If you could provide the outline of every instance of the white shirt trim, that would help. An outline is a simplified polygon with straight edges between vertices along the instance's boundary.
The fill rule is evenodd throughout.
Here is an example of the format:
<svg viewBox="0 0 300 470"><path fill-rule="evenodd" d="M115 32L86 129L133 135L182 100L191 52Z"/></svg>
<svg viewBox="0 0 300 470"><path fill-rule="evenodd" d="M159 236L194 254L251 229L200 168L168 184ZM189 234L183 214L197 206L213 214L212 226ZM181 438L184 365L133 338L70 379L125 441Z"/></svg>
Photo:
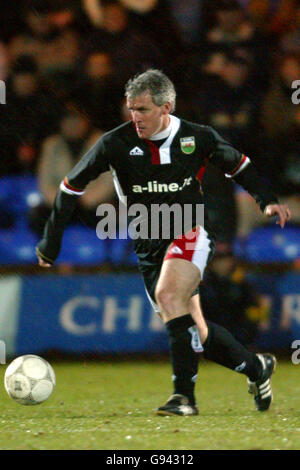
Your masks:
<svg viewBox="0 0 300 470"><path fill-rule="evenodd" d="M231 174L226 174L224 175L228 178L234 178L236 176L246 168L251 162L251 161L247 156L245 160L243 163L238 169L238 170Z"/></svg>
<svg viewBox="0 0 300 470"><path fill-rule="evenodd" d="M83 195L85 191L83 190L78 190L74 191L69 188L66 187L64 181L62 181L60 185L60 190L66 193L66 194L79 196Z"/></svg>
<svg viewBox="0 0 300 470"><path fill-rule="evenodd" d="M171 163L171 158L170 147L174 138L180 127L181 122L179 118L176 117L171 115L170 117L171 119L171 126L172 124L171 132L167 140L161 145L159 149L161 164L166 164Z"/></svg>

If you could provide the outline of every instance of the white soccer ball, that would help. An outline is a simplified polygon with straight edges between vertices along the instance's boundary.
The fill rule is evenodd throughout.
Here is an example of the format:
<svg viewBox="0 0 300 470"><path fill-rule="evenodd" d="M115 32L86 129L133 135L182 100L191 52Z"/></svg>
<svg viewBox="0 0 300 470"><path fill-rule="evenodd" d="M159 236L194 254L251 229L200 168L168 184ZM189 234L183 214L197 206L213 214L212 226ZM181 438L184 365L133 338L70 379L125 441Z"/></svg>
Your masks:
<svg viewBox="0 0 300 470"><path fill-rule="evenodd" d="M6 369L4 380L4 386L9 396L17 402L24 405L34 405L39 404L47 400L53 391L56 383L55 374L51 365L44 359L36 355L26 355L15 358Z"/></svg>

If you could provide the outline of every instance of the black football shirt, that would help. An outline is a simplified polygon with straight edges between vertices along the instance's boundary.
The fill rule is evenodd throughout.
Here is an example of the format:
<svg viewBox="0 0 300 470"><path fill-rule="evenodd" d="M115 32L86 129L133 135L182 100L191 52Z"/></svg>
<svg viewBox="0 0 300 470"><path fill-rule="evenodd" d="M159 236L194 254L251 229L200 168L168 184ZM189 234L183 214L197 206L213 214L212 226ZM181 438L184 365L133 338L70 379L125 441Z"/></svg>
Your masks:
<svg viewBox="0 0 300 470"><path fill-rule="evenodd" d="M60 187L51 216L45 228L43 241L39 244L40 255L51 261L57 256L63 232L77 199L84 191L89 182L96 179L102 172L112 171L116 190L121 201L126 202L128 206L139 203L147 207L150 215L152 204L180 204L183 208L185 204L197 205L203 203L201 183L206 163L209 162L221 169L226 176L233 178L253 195L263 211L267 204L277 200L259 176L248 158L223 139L213 128L186 121L171 115L171 133L162 143L139 138L132 122L127 122L103 135L96 143L82 158L66 177ZM156 250L158 240L148 240L147 251ZM145 249L145 241L135 241L137 254ZM210 232L208 221L205 229Z"/></svg>

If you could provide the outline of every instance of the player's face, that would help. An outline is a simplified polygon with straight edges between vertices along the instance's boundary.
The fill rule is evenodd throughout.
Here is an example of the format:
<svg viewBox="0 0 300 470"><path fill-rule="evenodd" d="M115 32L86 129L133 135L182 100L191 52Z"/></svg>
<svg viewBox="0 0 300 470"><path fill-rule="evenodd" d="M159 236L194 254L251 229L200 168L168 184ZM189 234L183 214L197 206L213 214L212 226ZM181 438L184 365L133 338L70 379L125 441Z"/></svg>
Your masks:
<svg viewBox="0 0 300 470"><path fill-rule="evenodd" d="M135 126L138 136L143 139L149 139L153 135L163 131L169 124L170 120L169 115L171 108L171 104L168 102L161 106L154 104L149 93L144 93L133 98L127 98L127 106L131 114L131 118Z"/></svg>

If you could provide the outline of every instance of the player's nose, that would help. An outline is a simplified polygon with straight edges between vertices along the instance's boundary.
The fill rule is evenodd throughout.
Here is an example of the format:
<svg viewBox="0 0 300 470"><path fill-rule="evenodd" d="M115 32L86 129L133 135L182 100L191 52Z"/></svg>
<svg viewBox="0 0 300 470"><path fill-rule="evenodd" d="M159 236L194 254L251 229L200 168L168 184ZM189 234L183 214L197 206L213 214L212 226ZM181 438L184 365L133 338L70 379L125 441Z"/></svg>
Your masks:
<svg viewBox="0 0 300 470"><path fill-rule="evenodd" d="M132 118L133 122L137 124L137 123L141 121L141 117L139 112L137 111L133 111L132 114Z"/></svg>

